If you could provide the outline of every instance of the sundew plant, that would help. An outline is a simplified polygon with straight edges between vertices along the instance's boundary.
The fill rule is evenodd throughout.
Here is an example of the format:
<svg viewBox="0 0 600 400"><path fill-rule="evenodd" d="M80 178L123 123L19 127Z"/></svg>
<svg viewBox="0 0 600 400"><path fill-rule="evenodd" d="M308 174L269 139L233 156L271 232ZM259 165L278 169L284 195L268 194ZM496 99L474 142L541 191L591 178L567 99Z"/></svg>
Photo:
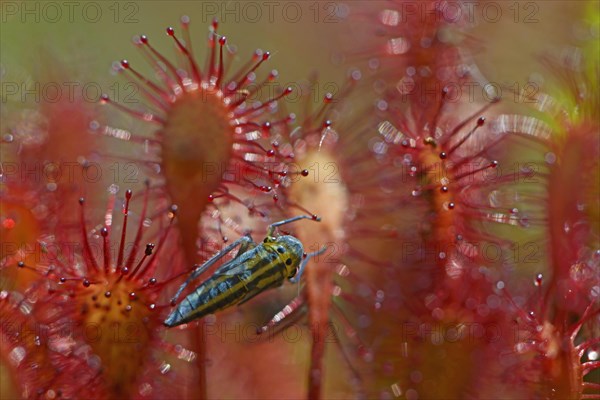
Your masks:
<svg viewBox="0 0 600 400"><path fill-rule="evenodd" d="M72 1L5 1L0 4L0 399L127 399L600 399L600 4L596 1L390 1Z"/></svg>

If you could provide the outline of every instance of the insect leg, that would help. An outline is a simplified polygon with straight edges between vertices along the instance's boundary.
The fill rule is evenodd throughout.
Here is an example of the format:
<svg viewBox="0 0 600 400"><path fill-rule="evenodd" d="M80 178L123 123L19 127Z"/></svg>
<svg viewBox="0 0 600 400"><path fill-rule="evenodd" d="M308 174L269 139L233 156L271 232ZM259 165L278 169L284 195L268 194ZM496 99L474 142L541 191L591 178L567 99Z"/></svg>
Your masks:
<svg viewBox="0 0 600 400"><path fill-rule="evenodd" d="M209 268L216 262L228 253L232 251L236 247L240 245L247 247L249 243L252 243L252 238L248 236L243 236L220 251L200 266L197 267L183 284L179 288L176 294L171 300L171 304L175 304L178 298L189 283Z"/></svg>
<svg viewBox="0 0 600 400"><path fill-rule="evenodd" d="M225 263L218 268L214 273L215 275L223 273L236 266L240 263L235 262L241 255L252 249L256 247L256 243L254 243L249 235L245 236L251 239L247 242L243 242L234 258Z"/></svg>
<svg viewBox="0 0 600 400"><path fill-rule="evenodd" d="M267 232L267 236L273 236L276 227L277 227L302 219L313 219L313 217L304 215L301 215L277 222L273 223L274 224L269 225ZM314 219L319 222L321 219L319 218Z"/></svg>
<svg viewBox="0 0 600 400"><path fill-rule="evenodd" d="M250 235L246 234L244 237L251 239L246 241L245 241L241 244L239 249L238 252L234 258L234 260L238 258L239 256L256 247L256 243L254 243Z"/></svg>
<svg viewBox="0 0 600 400"><path fill-rule="evenodd" d="M299 282L300 279L303 273L305 267L308 262L312 257L322 254L327 248L325 245L323 248L317 251L310 253L309 252L301 263L299 268L298 271L295 276L289 279L290 282L295 283Z"/></svg>

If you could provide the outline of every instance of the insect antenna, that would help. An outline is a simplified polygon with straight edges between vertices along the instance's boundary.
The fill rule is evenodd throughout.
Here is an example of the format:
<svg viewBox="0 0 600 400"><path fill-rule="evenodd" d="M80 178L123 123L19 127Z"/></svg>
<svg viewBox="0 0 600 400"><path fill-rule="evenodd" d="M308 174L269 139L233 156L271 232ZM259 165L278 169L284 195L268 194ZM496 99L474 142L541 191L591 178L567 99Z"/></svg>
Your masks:
<svg viewBox="0 0 600 400"><path fill-rule="evenodd" d="M293 217L288 219L273 223L274 224L269 225L267 233L268 236L273 236L274 232L277 227L297 221L301 219L311 219L315 221L320 222L321 218L313 214L313 215L310 216L304 215Z"/></svg>

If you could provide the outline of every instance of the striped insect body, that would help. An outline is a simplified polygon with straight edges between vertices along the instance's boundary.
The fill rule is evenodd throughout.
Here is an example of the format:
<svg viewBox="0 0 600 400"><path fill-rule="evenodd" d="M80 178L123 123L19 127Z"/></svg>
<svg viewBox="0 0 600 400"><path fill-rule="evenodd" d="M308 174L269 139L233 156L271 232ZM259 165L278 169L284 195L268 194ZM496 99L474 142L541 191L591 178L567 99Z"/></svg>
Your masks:
<svg viewBox="0 0 600 400"><path fill-rule="evenodd" d="M271 224L268 229L267 235L261 244L256 244L249 235L244 236L227 246L193 271L188 278L180 287L171 302L174 306L181 294L190 283L227 254L239 247L239 251L235 257L218 268L214 274L183 299L167 317L163 324L169 327L177 326L229 307L242 304L267 290L281 286L287 280L294 283L299 282L305 267L310 258L322 253L326 248L305 255L302 243L295 237L290 235L275 236L275 229L279 226L302 219L312 219L320 222L320 219L306 216L299 216Z"/></svg>

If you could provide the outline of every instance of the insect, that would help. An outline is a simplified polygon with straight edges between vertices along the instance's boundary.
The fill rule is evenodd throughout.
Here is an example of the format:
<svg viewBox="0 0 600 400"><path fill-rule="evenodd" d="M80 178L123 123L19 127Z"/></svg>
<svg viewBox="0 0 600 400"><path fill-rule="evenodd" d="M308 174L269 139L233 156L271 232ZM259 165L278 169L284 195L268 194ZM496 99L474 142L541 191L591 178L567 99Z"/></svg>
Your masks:
<svg viewBox="0 0 600 400"><path fill-rule="evenodd" d="M266 290L281 286L287 278L292 283L299 282L307 262L313 257L325 251L326 247L305 255L302 243L295 237L290 235L274 236L276 227L303 219L321 220L307 216L297 216L292 218L277 222L269 225L266 236L262 243L256 244L248 233L223 249L193 271L171 300L171 304L175 305L178 298L191 281L195 279L228 253L240 246L237 255L217 269L214 274L183 299L179 305L170 313L164 322L165 326L172 327L180 325L234 305L240 305Z"/></svg>

